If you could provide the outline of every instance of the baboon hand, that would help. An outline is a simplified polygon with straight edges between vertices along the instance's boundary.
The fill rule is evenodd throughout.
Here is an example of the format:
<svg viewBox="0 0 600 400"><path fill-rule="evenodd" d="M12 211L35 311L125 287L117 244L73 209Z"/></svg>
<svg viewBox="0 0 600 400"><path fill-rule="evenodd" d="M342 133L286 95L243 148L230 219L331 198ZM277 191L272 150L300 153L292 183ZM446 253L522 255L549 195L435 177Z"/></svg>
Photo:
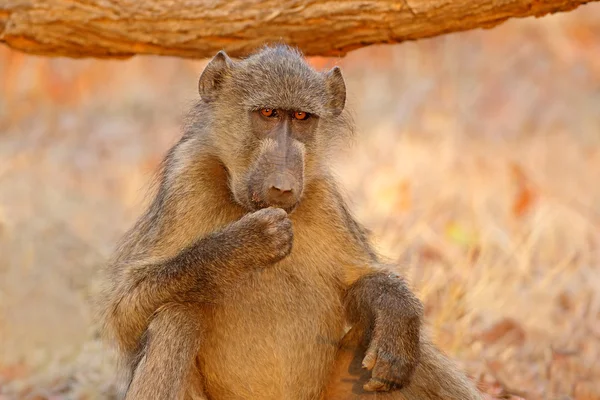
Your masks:
<svg viewBox="0 0 600 400"><path fill-rule="evenodd" d="M269 265L281 260L290 254L292 248L293 236L292 224L285 210L278 208L269 207L245 215L237 223L241 230L239 232L241 235L240 239L245 246L249 260L254 264L260 266L264 266Z"/></svg>
<svg viewBox="0 0 600 400"><path fill-rule="evenodd" d="M367 391L388 391L407 387L419 361L419 335L417 330L415 335L411 328L406 332L399 332L398 328L402 329L394 319L378 318L373 328L370 342L362 363L363 368L372 371L371 379L362 387Z"/></svg>

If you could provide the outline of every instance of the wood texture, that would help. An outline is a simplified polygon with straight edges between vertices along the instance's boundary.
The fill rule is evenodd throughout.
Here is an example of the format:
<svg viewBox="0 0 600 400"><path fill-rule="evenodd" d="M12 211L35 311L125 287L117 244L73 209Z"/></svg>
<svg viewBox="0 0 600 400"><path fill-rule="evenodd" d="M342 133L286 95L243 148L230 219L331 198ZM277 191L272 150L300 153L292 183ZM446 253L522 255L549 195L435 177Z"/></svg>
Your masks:
<svg viewBox="0 0 600 400"><path fill-rule="evenodd" d="M309 0L302 1L291 0L0 0L0 41L15 49L30 53L52 56L87 57L126 57L136 54L155 54L194 58L210 57L223 48L232 56L244 55L266 42L283 41L299 47L308 55L338 56L354 49L372 44L401 42L469 29L492 27L512 17L542 16L549 13L571 10L592 0Z"/></svg>

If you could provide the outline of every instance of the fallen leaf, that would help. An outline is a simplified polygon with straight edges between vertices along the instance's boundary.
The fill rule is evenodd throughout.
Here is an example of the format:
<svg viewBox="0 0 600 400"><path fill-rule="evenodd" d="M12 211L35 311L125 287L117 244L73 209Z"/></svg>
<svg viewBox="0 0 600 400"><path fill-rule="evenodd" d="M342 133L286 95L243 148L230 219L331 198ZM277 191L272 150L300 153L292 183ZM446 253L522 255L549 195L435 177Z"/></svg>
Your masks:
<svg viewBox="0 0 600 400"><path fill-rule="evenodd" d="M512 215L520 219L522 217L531 210L537 200L538 195L531 182L521 166L515 163L511 164L511 172L513 181L516 188L516 193L512 205Z"/></svg>
<svg viewBox="0 0 600 400"><path fill-rule="evenodd" d="M526 337L525 331L518 322L510 318L504 318L482 333L479 337L485 344L493 344L501 340L506 344L522 345Z"/></svg>
<svg viewBox="0 0 600 400"><path fill-rule="evenodd" d="M575 385L574 394L574 400L600 400L600 383L596 382L579 382Z"/></svg>
<svg viewBox="0 0 600 400"><path fill-rule="evenodd" d="M28 367L24 364L11 364L13 365L0 366L0 376L8 380L8 381L26 377L29 371Z"/></svg>
<svg viewBox="0 0 600 400"><path fill-rule="evenodd" d="M477 238L475 234L463 226L456 222L451 222L447 224L445 231L446 236L453 241L459 244L468 246L473 244L477 242Z"/></svg>

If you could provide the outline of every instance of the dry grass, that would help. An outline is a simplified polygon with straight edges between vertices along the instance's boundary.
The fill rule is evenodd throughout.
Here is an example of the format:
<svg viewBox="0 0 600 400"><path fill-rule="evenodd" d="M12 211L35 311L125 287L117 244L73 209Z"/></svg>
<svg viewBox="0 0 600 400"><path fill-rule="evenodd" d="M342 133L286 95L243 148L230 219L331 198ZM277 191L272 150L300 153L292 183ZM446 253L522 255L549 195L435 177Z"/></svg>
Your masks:
<svg viewBox="0 0 600 400"><path fill-rule="evenodd" d="M517 395L530 399L600 399L600 166L600 7L594 3L569 14L537 20L512 21L490 31L474 31L403 45L362 49L341 60L359 127L357 142L337 160L337 169L358 217L373 230L383 253L399 262L426 305L429 325L437 343L467 369L486 391L498 397ZM88 301L95 289L95 272L110 252L116 240L139 213L147 180L161 157L179 135L180 116L195 97L195 82L204 62L141 57L126 61L43 59L0 50L0 398L71 399L108 398L112 392L112 358L94 337ZM313 59L317 66L329 65L333 60Z"/></svg>

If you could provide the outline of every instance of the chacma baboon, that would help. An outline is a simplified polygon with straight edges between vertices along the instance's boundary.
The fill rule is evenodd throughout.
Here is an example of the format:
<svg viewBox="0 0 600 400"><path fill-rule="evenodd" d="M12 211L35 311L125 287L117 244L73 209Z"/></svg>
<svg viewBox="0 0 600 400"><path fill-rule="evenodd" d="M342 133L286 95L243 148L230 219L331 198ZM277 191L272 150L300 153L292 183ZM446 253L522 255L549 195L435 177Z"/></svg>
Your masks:
<svg viewBox="0 0 600 400"><path fill-rule="evenodd" d="M370 245L365 231L351 216L334 182L327 161L336 142L353 129L344 109L346 97L345 83L338 67L326 73L314 71L297 51L283 45L265 48L246 59L234 61L221 51L209 62L198 81L201 99L193 109L185 133L163 161L156 196L146 212L123 239L108 269L108 284L103 301L103 322L111 338L116 342L128 373L126 399L299 399L342 398L338 391L325 389L333 374L347 323L355 326L366 346L363 364L371 378L359 390L386 392L397 388L406 398L478 399L477 391L421 337L422 307L401 278L382 266Z"/></svg>

